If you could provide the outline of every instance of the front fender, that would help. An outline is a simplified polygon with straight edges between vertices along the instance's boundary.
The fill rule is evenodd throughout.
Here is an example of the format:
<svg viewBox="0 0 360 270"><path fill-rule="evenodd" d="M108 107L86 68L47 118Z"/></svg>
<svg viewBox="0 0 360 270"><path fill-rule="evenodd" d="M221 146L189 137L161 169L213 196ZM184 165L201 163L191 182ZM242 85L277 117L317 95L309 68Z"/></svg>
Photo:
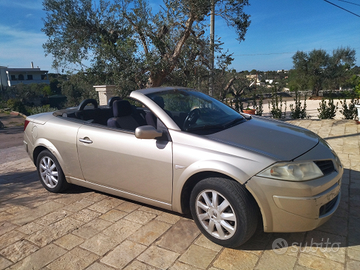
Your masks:
<svg viewBox="0 0 360 270"><path fill-rule="evenodd" d="M251 177L242 170L235 166L225 162L216 160L205 160L201 161L198 161L186 167L174 165L174 176L173 201L173 210L178 212L182 212L181 196L184 186L186 186L186 182L195 175L201 173L205 173L209 172L212 173L216 173L224 175L237 181L241 184L243 184Z"/></svg>

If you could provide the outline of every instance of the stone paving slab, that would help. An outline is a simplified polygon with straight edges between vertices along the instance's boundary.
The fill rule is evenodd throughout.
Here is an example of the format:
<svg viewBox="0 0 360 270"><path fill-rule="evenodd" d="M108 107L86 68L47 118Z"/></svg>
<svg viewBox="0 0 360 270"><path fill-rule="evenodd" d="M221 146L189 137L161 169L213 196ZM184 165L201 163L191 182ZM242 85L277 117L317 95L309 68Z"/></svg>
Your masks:
<svg viewBox="0 0 360 270"><path fill-rule="evenodd" d="M341 120L292 120L292 124L308 128L323 137L337 152L345 168L342 189L342 198L339 209L327 223L313 231L300 233L278 233L268 234L258 231L255 236L239 249L227 249L213 243L201 234L192 220L177 214L79 187L73 186L65 194L50 194L41 186L34 166L21 148L9 148L0 153L0 159L6 154L6 158L0 162L0 269L95 269L104 270L117 269L150 270L167 269L174 270L197 269L222 270L245 269L353 269L360 270L360 126L353 121ZM274 252L273 246L277 244L282 246ZM15 153L17 158L11 158L11 152Z"/></svg>

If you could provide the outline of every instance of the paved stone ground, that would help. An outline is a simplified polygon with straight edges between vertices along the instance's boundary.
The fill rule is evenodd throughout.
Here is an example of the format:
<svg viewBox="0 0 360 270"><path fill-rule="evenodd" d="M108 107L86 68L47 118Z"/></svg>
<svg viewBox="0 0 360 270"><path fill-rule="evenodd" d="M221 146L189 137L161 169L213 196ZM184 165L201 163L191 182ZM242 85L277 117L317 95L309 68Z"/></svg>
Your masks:
<svg viewBox="0 0 360 270"><path fill-rule="evenodd" d="M64 194L53 194L46 191L40 184L34 167L19 146L0 151L0 269L127 269L146 270L161 269L209 269L214 270L225 269L360 269L360 127L354 121L336 120L315 121L307 120L292 121L292 123L312 130L327 140L339 155L346 169L343 179L341 206L331 220L316 230L304 233L278 234L266 234L260 231L247 243L239 249L228 249L214 244L202 236L192 220L172 213L121 199L79 187L73 187ZM272 245L280 237L289 245L273 252ZM8 156L11 150L17 155L15 160Z"/></svg>

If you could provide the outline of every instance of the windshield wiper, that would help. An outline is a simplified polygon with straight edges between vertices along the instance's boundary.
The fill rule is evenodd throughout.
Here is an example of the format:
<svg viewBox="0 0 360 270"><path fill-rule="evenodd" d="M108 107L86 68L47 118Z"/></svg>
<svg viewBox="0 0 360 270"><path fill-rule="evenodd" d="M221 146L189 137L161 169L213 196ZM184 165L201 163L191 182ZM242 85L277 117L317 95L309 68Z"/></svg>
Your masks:
<svg viewBox="0 0 360 270"><path fill-rule="evenodd" d="M188 131L205 130L219 129L223 129L224 128L222 124L217 124L215 125L205 125L192 127L188 127L187 130Z"/></svg>
<svg viewBox="0 0 360 270"><path fill-rule="evenodd" d="M240 123L245 121L245 119L243 118L237 118L235 119L230 121L224 124L206 125L190 127L187 128L187 131L207 130L221 130L226 129L230 127L234 126Z"/></svg>

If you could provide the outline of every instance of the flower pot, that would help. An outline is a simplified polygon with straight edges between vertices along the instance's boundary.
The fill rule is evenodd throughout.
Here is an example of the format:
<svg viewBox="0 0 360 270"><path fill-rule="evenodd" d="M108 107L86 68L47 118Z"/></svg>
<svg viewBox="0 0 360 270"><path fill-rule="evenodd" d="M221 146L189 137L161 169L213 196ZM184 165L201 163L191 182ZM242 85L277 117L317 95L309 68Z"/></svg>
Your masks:
<svg viewBox="0 0 360 270"><path fill-rule="evenodd" d="M254 115L255 115L256 110L254 109L243 109L243 111L242 109L243 113Z"/></svg>
<svg viewBox="0 0 360 270"><path fill-rule="evenodd" d="M360 124L360 104L356 104L355 106L357 109L357 117L358 115L357 123Z"/></svg>

